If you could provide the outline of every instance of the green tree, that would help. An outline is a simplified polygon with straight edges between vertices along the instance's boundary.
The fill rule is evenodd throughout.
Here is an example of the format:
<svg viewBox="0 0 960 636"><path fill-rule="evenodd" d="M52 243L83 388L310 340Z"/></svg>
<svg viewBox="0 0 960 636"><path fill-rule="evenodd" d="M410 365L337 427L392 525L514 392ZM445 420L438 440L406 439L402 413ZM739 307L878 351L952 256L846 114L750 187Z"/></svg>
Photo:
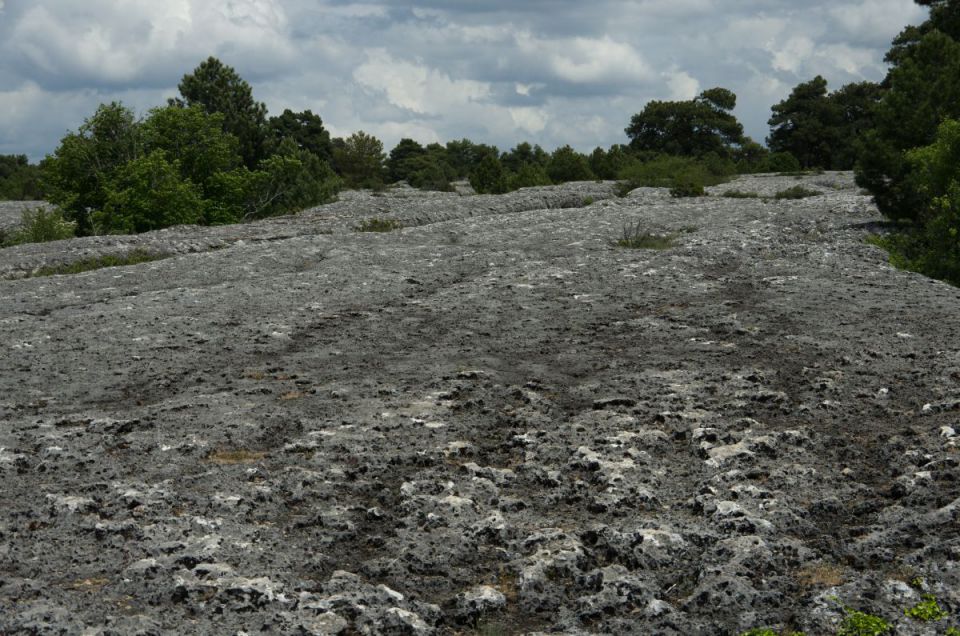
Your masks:
<svg viewBox="0 0 960 636"><path fill-rule="evenodd" d="M802 167L831 167L833 148L839 143L837 125L839 117L828 97L827 82L823 77L818 75L812 80L800 84L794 88L788 98L772 107L773 115L768 122L771 127L771 133L767 140L768 147L774 152L788 152L798 159Z"/></svg>
<svg viewBox="0 0 960 636"><path fill-rule="evenodd" d="M712 151L727 157L743 139L743 128L731 112L737 103L735 94L724 88L714 88L702 92L696 99L685 101L650 101L641 113L635 114L625 132L631 140L630 146L633 151L650 151L674 155L698 157Z"/></svg>
<svg viewBox="0 0 960 636"><path fill-rule="evenodd" d="M357 188L382 188L384 184L384 166L385 156L382 142L374 136L359 131L346 139L334 139L333 164L334 168L344 180L346 187Z"/></svg>
<svg viewBox="0 0 960 636"><path fill-rule="evenodd" d="M803 168L819 167L828 169L847 170L853 167L855 159L855 149L859 139L868 128L872 127L875 108L881 92L879 85L869 82L850 84L833 93L828 93L826 80L820 75L811 80L796 86L787 98L772 107L773 114L769 121L771 133L766 142L772 152L788 152L797 158Z"/></svg>
<svg viewBox="0 0 960 636"><path fill-rule="evenodd" d="M0 200L38 200L44 197L40 182L40 171L38 166L30 164L26 155L0 155Z"/></svg>
<svg viewBox="0 0 960 636"><path fill-rule="evenodd" d="M456 172L448 161L448 152L445 146L435 143L427 145L423 154L411 158L407 161L408 167L408 172L406 179L411 186L424 190L445 191L453 191L451 182L457 178Z"/></svg>
<svg viewBox="0 0 960 636"><path fill-rule="evenodd" d="M481 160L469 178L470 184L478 194L500 194L505 193L508 189L507 174L497 156L493 154L486 154Z"/></svg>
<svg viewBox="0 0 960 636"><path fill-rule="evenodd" d="M554 183L561 183L573 181L580 181L594 179L593 173L586 158L568 145L556 149L551 155L545 170Z"/></svg>
<svg viewBox="0 0 960 636"><path fill-rule="evenodd" d="M275 151L285 138L290 138L295 142L299 149L309 151L326 162L332 159L332 144L329 132L325 129L321 117L310 110L295 112L286 108L281 115L269 118L267 125L269 141L268 146Z"/></svg>
<svg viewBox="0 0 960 636"><path fill-rule="evenodd" d="M591 170L598 179L613 180L617 179L622 169L633 160L628 147L621 144L615 144L605 151L602 147L597 147L591 154L588 160Z"/></svg>
<svg viewBox="0 0 960 636"><path fill-rule="evenodd" d="M741 174L760 173L770 170L769 162L770 154L769 150L749 137L745 137L733 154L733 159L736 163L737 172Z"/></svg>
<svg viewBox="0 0 960 636"><path fill-rule="evenodd" d="M105 186L106 199L103 207L92 214L93 223L99 233L114 234L126 234L144 232L180 224L193 224L202 220L204 203L198 188L191 182L182 178L176 161L171 163L163 150L155 150L145 156L131 160L120 167Z"/></svg>
<svg viewBox="0 0 960 636"><path fill-rule="evenodd" d="M512 172L518 172L526 164L533 164L545 167L550 159L550 155L543 150L539 145L532 145L528 142L522 142L508 152L503 153L500 157L501 162L505 169Z"/></svg>
<svg viewBox="0 0 960 636"><path fill-rule="evenodd" d="M99 107L93 116L85 120L76 133L69 133L61 141L57 149L41 163L42 181L48 200L61 208L68 219L76 223L78 235L85 235L94 231L89 212L102 209L107 201L107 186L119 169L142 155L142 145L139 127L131 110L116 101Z"/></svg>
<svg viewBox="0 0 960 636"><path fill-rule="evenodd" d="M237 138L240 145L240 153L246 165L252 169L266 156L265 147L267 136L266 106L254 100L250 85L240 77L232 67L225 65L215 57L209 57L191 73L184 76L178 86L183 100L174 100L175 104L198 105L208 113L222 113L224 130Z"/></svg>
<svg viewBox="0 0 960 636"><path fill-rule="evenodd" d="M219 113L208 114L198 106L184 107L169 106L153 109L141 125L142 142L146 152L162 149L168 158L176 161L183 178L191 181L205 191L212 176L217 173L235 169L242 163L238 140L232 135L223 131L223 115Z"/></svg>
<svg viewBox="0 0 960 636"><path fill-rule="evenodd" d="M511 191L526 187L545 186L553 185L553 182L547 173L545 168L539 163L524 163L517 171L509 174L507 180L508 189Z"/></svg>
<svg viewBox="0 0 960 636"><path fill-rule="evenodd" d="M917 3L931 8L930 18L921 25L908 27L895 39L887 58L892 66L883 84L885 90L875 109L875 125L863 135L856 170L857 183L872 193L880 210L891 219L917 220L925 202L917 199L917 192L910 184L912 164L906 160L908 150L933 144L939 124L946 118L960 119L960 46L959 9L956 2L922 1Z"/></svg>
<svg viewBox="0 0 960 636"><path fill-rule="evenodd" d="M422 161L419 165L413 160L425 156L427 152L421 144L412 139L403 138L391 151L386 161L386 169L389 182L408 180L411 173L422 167Z"/></svg>
<svg viewBox="0 0 960 636"><path fill-rule="evenodd" d="M456 178L466 178L477 169L481 161L488 155L499 157L500 153L496 147L483 144L477 144L467 139L451 141L446 144L448 164L455 170Z"/></svg>

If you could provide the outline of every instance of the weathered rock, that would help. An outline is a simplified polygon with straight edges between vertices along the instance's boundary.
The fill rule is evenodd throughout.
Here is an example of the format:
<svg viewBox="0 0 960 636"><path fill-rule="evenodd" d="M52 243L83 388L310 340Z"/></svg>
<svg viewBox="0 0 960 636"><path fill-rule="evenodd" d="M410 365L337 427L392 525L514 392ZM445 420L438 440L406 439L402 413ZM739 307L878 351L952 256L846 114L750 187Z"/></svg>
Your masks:
<svg viewBox="0 0 960 636"><path fill-rule="evenodd" d="M583 183L495 196L419 193L405 188L383 194L345 193L338 203L259 223L211 228L180 227L138 236L94 237L0 251L0 633L144 633L449 634L498 629L505 633L732 634L758 627L832 634L848 607L880 615L905 634L927 633L902 611L929 592L951 611L960 605L960 467L957 411L960 293L952 287L892 268L865 237L880 228L878 212L845 173L807 177L750 176L711 189L711 197L680 201L648 187L614 199L612 184ZM68 276L24 278L40 267L135 249L173 255L165 260ZM638 222L646 232L676 235L677 246L663 251L621 249L613 243ZM802 201L722 198L728 188L771 194L799 183L822 193ZM373 217L399 219L405 229L380 235L352 229Z"/></svg>

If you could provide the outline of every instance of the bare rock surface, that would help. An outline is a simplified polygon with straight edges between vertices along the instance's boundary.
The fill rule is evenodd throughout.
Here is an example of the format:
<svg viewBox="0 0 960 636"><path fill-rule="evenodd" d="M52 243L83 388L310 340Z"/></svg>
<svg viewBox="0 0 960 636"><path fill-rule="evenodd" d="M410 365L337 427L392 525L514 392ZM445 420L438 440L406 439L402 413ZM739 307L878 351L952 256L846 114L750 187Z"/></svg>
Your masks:
<svg viewBox="0 0 960 636"><path fill-rule="evenodd" d="M337 203L272 221L217 228L178 228L132 237L95 237L0 251L0 633L153 634L515 634L735 634L755 626L834 634L847 606L885 617L902 634L943 633L953 618L926 625L903 615L928 592L950 611L960 606L960 334L958 289L887 266L885 254L864 242L880 215L844 172L803 178L754 176L712 189L713 197L677 200L654 188L614 199L612 184L586 183L493 196L352 193ZM42 266L135 249L169 255L165 260L68 276L24 278ZM613 244L628 223L677 238L666 250L622 249ZM800 182L822 194L796 202L721 198L731 188L768 195ZM396 218L405 228L381 234L352 231L367 218Z"/></svg>
<svg viewBox="0 0 960 636"><path fill-rule="evenodd" d="M32 201L0 201L0 232L9 231L16 229L21 224L23 212L35 210L39 207L46 207L48 204L44 202Z"/></svg>

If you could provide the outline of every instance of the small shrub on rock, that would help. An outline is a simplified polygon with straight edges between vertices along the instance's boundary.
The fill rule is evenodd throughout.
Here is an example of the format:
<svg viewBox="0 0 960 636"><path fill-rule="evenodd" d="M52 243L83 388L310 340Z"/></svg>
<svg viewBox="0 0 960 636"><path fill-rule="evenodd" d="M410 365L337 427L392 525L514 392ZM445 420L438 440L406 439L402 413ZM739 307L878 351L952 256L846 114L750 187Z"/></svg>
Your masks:
<svg viewBox="0 0 960 636"><path fill-rule="evenodd" d="M798 185L777 192L774 198L778 200L797 200L820 195L820 192Z"/></svg>
<svg viewBox="0 0 960 636"><path fill-rule="evenodd" d="M841 624L836 636L879 636L890 632L892 627L889 623L880 617L847 608L845 608L846 615Z"/></svg>
<svg viewBox="0 0 960 636"><path fill-rule="evenodd" d="M657 234L648 232L643 230L641 222L639 221L634 225L628 224L624 226L622 238L615 242L617 246L630 249L646 249L665 250L676 246L676 234Z"/></svg>
<svg viewBox="0 0 960 636"><path fill-rule="evenodd" d="M76 224L66 220L58 209L54 208L45 209L42 207L38 207L33 210L23 212L21 226L5 238L0 235L0 245L13 245L27 243L39 243L66 239L74 237Z"/></svg>
<svg viewBox="0 0 960 636"><path fill-rule="evenodd" d="M906 616L916 620L925 622L930 621L938 621L950 615L940 607L935 596L928 594L923 594L922 601L913 607L903 610Z"/></svg>
<svg viewBox="0 0 960 636"><path fill-rule="evenodd" d="M725 198L748 199L748 198L753 199L759 198L759 194L756 192L749 192L738 190L726 190L721 196Z"/></svg>
<svg viewBox="0 0 960 636"><path fill-rule="evenodd" d="M676 198L689 198L706 196L706 194L703 183L697 181L693 179L681 179L676 182L674 186L670 190L670 196Z"/></svg>
<svg viewBox="0 0 960 636"><path fill-rule="evenodd" d="M372 218L363 221L354 229L359 232L390 232L402 228L402 223L394 219Z"/></svg>

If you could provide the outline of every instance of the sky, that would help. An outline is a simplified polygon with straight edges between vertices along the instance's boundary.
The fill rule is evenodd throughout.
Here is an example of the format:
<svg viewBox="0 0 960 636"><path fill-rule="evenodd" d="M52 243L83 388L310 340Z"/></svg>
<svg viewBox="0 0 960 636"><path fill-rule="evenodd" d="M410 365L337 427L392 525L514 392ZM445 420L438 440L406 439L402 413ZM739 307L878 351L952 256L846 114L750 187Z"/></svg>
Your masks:
<svg viewBox="0 0 960 636"><path fill-rule="evenodd" d="M768 133L770 106L785 98L796 84L822 74L833 90L851 81L880 80L887 72L882 58L892 39L905 25L921 23L927 12L910 0L493 0L425 0L412 2L317 0L0 0L0 154L27 154L33 162L54 151L60 139L94 113L99 104L119 100L141 115L177 93L178 81L211 54L237 70L272 114L311 109L336 137L362 130L378 136L389 150L404 136L425 143L464 138L497 145L505 151L524 139L550 150L567 143L582 151L627 141L623 130L650 100L684 100L714 86L729 88L739 96L735 112L750 136L761 143Z"/></svg>

